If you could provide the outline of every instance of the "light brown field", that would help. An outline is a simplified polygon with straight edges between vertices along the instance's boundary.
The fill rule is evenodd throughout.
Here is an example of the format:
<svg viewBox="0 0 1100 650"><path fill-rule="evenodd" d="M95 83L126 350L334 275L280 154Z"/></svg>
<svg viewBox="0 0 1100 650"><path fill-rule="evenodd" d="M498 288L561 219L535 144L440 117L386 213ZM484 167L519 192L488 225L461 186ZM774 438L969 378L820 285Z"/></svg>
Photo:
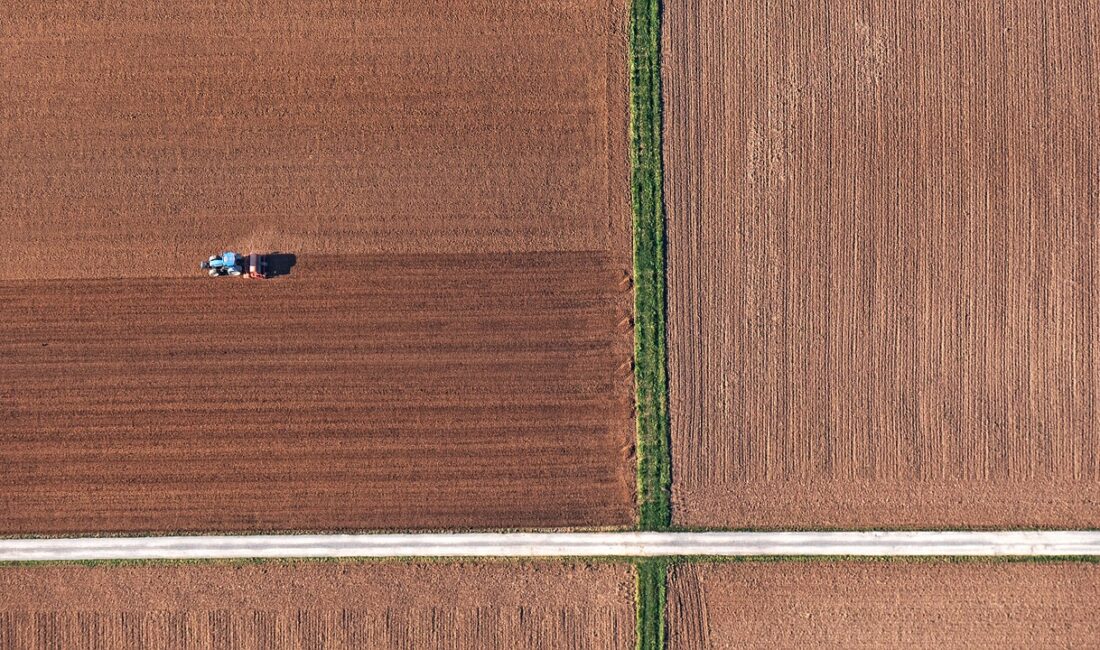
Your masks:
<svg viewBox="0 0 1100 650"><path fill-rule="evenodd" d="M607 250L630 263L624 3L619 0L536 3L514 0L279 1L272 3L139 0L60 4L49 0L19 0L0 7L0 247L5 253L0 280L46 278L192 276L200 259L225 248L290 251L300 255Z"/></svg>
<svg viewBox="0 0 1100 650"><path fill-rule="evenodd" d="M600 566L510 563L466 565L437 564L425 565L338 563L265 564L244 566L220 565L109 567L47 566L0 569L0 648L78 647L83 648L500 648L634 648L632 571L628 565Z"/></svg>
<svg viewBox="0 0 1100 650"><path fill-rule="evenodd" d="M678 524L747 527L1100 526L1100 112L1100 3L1084 1L982 3L673 1L666 4L664 55L669 264L670 370L675 520Z"/></svg>
<svg viewBox="0 0 1100 650"><path fill-rule="evenodd" d="M675 566L669 579L669 650L704 648L790 648L827 647L868 648L1093 648L1100 637L1100 624L1094 612L1100 594L1100 566L1094 563L938 562L910 561L812 562L781 562Z"/></svg>
<svg viewBox="0 0 1100 650"><path fill-rule="evenodd" d="M0 534L99 532L628 525L633 522L632 329L624 3L618 0L540 3L489 0L417 2L153 2L62 3L24 0L0 7L0 413ZM223 250L294 253L298 260L289 275L260 283L204 277L199 261Z"/></svg>

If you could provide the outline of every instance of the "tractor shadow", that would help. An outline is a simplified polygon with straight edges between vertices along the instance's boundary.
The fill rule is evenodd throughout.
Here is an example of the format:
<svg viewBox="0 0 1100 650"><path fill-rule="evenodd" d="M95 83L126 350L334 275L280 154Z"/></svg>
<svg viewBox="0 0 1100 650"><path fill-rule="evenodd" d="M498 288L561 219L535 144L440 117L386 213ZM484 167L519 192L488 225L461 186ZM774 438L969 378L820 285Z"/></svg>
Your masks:
<svg viewBox="0 0 1100 650"><path fill-rule="evenodd" d="M297 260L296 255L289 253L280 253L276 252L265 255L267 266L268 277L272 278L289 275Z"/></svg>

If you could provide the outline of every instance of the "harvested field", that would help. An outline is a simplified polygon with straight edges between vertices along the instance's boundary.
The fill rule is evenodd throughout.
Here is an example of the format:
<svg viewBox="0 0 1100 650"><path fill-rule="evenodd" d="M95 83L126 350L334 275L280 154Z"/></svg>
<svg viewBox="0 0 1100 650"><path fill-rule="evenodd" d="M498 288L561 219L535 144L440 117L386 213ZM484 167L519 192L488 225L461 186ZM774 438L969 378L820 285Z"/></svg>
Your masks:
<svg viewBox="0 0 1100 650"><path fill-rule="evenodd" d="M335 648L521 648L525 647L634 648L631 569L628 565L598 566L538 564L418 565L338 563L266 564L256 565L126 566L0 568L0 647L38 648L42 647Z"/></svg>
<svg viewBox="0 0 1100 650"><path fill-rule="evenodd" d="M0 8L0 248L6 259L0 271L0 534L98 532L628 525L634 520L630 218L627 167L625 8L616 0L566 3L470 2L290 2L260 7L251 2L106 2L91 4L24 1ZM198 262L225 249L295 254L289 275L261 283L204 277Z"/></svg>
<svg viewBox="0 0 1100 650"><path fill-rule="evenodd" d="M545 526L630 523L633 517L629 292L623 270L604 257L580 254L313 257L291 276L267 283L189 279L0 283L0 301L12 307L0 313L0 414L6 423L0 436L0 534L46 532Z"/></svg>
<svg viewBox="0 0 1100 650"><path fill-rule="evenodd" d="M720 2L676 0L667 3L664 38L666 179L669 243L670 408L672 421L675 522L682 525L753 527L1095 527L1100 525L1100 134L1100 37L1100 3L1074 0L996 3Z"/></svg>
<svg viewBox="0 0 1100 650"><path fill-rule="evenodd" d="M791 648L800 647L1050 648L1093 647L1100 635L1094 604L1100 596L1100 565L1094 563L938 562L907 561L885 562L790 562L681 565L672 570L669 587L669 648Z"/></svg>

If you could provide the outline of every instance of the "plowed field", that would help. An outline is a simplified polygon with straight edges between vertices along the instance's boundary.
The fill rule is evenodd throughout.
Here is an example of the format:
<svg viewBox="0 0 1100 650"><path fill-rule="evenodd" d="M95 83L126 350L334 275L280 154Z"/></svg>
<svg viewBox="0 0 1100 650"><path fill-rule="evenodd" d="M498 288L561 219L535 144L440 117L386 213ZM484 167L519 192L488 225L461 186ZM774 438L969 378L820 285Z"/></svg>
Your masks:
<svg viewBox="0 0 1100 650"><path fill-rule="evenodd" d="M670 367L675 519L679 524L778 527L1100 526L1100 156L1100 4L1074 0L1037 3L1015 0L1007 3L803 2L668 2L664 35L669 259Z"/></svg>
<svg viewBox="0 0 1100 650"><path fill-rule="evenodd" d="M0 400L5 425L0 450L0 531L5 533L90 531L578 525L595 522L626 524L631 520L631 385L628 290L623 270L591 254L312 257L290 276L263 283L199 278L0 284L0 300L11 307L0 313L0 371L6 380Z"/></svg>
<svg viewBox="0 0 1100 650"><path fill-rule="evenodd" d="M290 2L262 7L250 2L13 3L0 8L0 388L0 534L119 531L486 527L630 524L633 519L630 232L627 180L624 9L620 2L592 1L558 6L512 2ZM198 261L224 249L294 254L290 274L261 283L203 276Z"/></svg>
<svg viewBox="0 0 1100 650"><path fill-rule="evenodd" d="M634 648L631 571L628 566L525 565L273 564L258 565L99 567L62 566L0 569L0 647L219 648L563 648L567 647Z"/></svg>
<svg viewBox="0 0 1100 650"><path fill-rule="evenodd" d="M676 566L672 572L669 587L669 649L836 647L883 648L915 647L936 648L1062 648L1094 646L1100 635L1100 626L1093 605L1100 596L1100 565L1089 563L1003 563L975 562L953 563L913 561L883 562L791 562Z"/></svg>

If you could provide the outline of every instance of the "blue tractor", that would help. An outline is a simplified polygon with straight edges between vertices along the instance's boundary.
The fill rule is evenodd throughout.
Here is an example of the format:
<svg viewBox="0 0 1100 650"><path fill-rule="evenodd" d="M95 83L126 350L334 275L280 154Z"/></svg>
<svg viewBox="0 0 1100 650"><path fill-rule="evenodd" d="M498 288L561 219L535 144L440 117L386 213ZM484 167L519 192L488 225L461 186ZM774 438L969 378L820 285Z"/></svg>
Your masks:
<svg viewBox="0 0 1100 650"><path fill-rule="evenodd" d="M200 268L208 271L209 275L213 277L222 276L243 276L254 279L265 279L270 278L268 256L252 253L246 257L232 251L226 251L217 255L211 256L200 264Z"/></svg>
<svg viewBox="0 0 1100 650"><path fill-rule="evenodd" d="M231 251L227 251L210 257L201 263L201 268L207 270L209 275L213 277L222 276L240 276L243 272L240 256L236 253Z"/></svg>

